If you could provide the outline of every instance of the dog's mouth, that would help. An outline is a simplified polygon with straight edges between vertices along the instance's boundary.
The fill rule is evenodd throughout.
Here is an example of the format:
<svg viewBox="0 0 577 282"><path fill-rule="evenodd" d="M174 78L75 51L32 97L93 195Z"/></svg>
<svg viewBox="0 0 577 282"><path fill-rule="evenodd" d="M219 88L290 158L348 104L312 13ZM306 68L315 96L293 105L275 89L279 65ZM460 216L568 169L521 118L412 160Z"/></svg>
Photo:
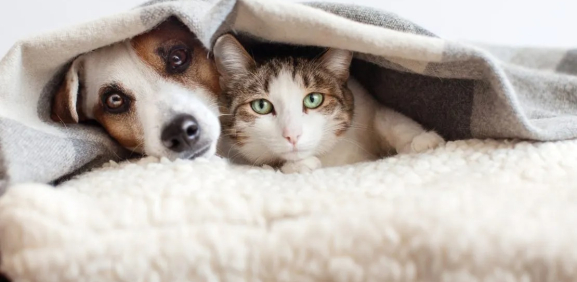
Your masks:
<svg viewBox="0 0 577 282"><path fill-rule="evenodd" d="M191 154L187 157L184 159L187 159L192 160L203 155L209 151L211 147L211 145L209 144L202 147Z"/></svg>

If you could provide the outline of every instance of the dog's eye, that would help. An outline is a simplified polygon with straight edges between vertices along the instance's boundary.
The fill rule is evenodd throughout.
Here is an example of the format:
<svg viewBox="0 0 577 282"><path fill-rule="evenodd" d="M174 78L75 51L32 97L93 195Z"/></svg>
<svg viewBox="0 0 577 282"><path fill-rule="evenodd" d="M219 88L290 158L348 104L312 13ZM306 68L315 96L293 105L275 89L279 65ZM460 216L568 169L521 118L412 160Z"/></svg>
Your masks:
<svg viewBox="0 0 577 282"><path fill-rule="evenodd" d="M182 47L174 47L170 52L167 58L167 65L169 73L180 73L184 72L190 63L190 58L189 49Z"/></svg>
<svg viewBox="0 0 577 282"><path fill-rule="evenodd" d="M185 51L181 49L173 51L173 52L170 59L171 61L171 66L175 68L183 65L186 59L187 59L187 55Z"/></svg>
<svg viewBox="0 0 577 282"><path fill-rule="evenodd" d="M122 94L118 93L109 93L102 96L104 106L107 112L114 113L120 113L124 112L129 109L128 108L130 100L129 98Z"/></svg>

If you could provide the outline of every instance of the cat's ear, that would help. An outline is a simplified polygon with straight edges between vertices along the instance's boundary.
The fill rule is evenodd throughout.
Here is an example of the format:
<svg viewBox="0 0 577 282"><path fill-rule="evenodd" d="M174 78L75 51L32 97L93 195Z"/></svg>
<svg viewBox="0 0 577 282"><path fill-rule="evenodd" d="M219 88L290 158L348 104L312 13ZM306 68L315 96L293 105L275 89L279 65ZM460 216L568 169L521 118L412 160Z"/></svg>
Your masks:
<svg viewBox="0 0 577 282"><path fill-rule="evenodd" d="M221 80L223 78L226 80L235 75L246 73L257 64L235 37L229 34L225 34L217 39L213 48L213 52L217 69L221 76Z"/></svg>
<svg viewBox="0 0 577 282"><path fill-rule="evenodd" d="M332 73L340 80L344 82L348 80L349 76L349 70L351 62L352 62L353 54L351 51L333 48L329 48L323 55L320 59L320 63L328 70Z"/></svg>

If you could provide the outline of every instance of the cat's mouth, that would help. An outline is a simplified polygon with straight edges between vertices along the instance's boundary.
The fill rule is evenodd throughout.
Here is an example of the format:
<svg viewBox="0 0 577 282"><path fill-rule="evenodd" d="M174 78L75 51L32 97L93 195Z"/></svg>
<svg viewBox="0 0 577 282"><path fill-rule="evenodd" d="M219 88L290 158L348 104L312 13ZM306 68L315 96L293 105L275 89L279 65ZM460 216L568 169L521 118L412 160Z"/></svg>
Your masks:
<svg viewBox="0 0 577 282"><path fill-rule="evenodd" d="M281 157L286 160L290 161L294 161L302 159L310 156L311 155L311 151L309 150L301 150L295 149L292 151L286 152L281 154Z"/></svg>

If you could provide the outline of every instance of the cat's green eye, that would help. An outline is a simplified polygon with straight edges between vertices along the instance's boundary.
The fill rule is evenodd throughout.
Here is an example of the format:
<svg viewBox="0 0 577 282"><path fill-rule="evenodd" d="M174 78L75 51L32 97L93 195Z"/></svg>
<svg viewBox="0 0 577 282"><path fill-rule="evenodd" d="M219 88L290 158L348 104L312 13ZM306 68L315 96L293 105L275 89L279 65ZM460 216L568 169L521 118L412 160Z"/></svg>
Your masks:
<svg viewBox="0 0 577 282"><path fill-rule="evenodd" d="M303 103L306 108L313 109L317 108L323 103L324 99L324 95L320 93L310 93L312 94L308 94L304 99Z"/></svg>
<svg viewBox="0 0 577 282"><path fill-rule="evenodd" d="M259 99L251 102L251 107L256 113L264 115L271 113L273 110L273 105L268 101L264 99Z"/></svg>

